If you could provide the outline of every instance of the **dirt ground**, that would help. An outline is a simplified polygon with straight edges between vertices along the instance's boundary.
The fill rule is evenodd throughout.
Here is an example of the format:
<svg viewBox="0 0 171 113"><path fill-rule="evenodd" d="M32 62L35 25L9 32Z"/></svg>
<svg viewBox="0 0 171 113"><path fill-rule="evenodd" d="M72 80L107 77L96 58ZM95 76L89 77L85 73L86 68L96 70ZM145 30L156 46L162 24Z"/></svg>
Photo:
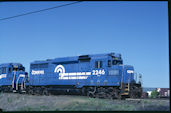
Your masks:
<svg viewBox="0 0 171 113"><path fill-rule="evenodd" d="M0 108L4 111L170 111L170 100L168 99L141 99L115 100L106 99L90 98L85 96L69 95L60 95L40 96L23 94L5 93L0 93Z"/></svg>

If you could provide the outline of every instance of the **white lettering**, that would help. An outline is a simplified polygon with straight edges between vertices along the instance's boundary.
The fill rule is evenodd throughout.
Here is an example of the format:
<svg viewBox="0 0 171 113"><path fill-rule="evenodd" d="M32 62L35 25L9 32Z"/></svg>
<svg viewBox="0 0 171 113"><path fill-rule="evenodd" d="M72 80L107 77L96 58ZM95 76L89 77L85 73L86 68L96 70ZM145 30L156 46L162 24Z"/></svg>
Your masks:
<svg viewBox="0 0 171 113"><path fill-rule="evenodd" d="M134 71L132 70L127 70L127 73L134 73Z"/></svg>
<svg viewBox="0 0 171 113"><path fill-rule="evenodd" d="M102 70L92 70L93 73L91 74L96 75L104 75L105 73L104 69Z"/></svg>
<svg viewBox="0 0 171 113"><path fill-rule="evenodd" d="M21 77L25 77L25 75L23 74L18 75Z"/></svg>
<svg viewBox="0 0 171 113"><path fill-rule="evenodd" d="M37 70L39 71L32 70L31 74L33 75L37 75L44 74L44 70Z"/></svg>

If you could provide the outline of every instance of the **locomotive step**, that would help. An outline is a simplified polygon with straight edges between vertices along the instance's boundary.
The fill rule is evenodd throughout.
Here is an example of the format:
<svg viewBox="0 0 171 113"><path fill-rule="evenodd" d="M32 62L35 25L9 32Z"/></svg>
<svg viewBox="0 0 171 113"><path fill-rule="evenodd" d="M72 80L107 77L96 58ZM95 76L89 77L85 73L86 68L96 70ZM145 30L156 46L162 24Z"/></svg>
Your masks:
<svg viewBox="0 0 171 113"><path fill-rule="evenodd" d="M124 91L128 91L130 90L126 88L125 90L124 88Z"/></svg>
<svg viewBox="0 0 171 113"><path fill-rule="evenodd" d="M13 90L13 92L18 92L15 90Z"/></svg>
<svg viewBox="0 0 171 113"><path fill-rule="evenodd" d="M129 93L125 93L127 92L120 94L122 95L129 95Z"/></svg>

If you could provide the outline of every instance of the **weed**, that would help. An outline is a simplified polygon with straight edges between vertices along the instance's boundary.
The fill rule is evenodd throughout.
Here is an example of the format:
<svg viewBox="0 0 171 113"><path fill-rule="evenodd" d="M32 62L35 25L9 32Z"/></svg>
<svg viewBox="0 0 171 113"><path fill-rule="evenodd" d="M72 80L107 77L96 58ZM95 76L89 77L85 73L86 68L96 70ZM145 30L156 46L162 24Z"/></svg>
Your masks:
<svg viewBox="0 0 171 113"><path fill-rule="evenodd" d="M8 103L12 103L12 99L11 98L7 98Z"/></svg>

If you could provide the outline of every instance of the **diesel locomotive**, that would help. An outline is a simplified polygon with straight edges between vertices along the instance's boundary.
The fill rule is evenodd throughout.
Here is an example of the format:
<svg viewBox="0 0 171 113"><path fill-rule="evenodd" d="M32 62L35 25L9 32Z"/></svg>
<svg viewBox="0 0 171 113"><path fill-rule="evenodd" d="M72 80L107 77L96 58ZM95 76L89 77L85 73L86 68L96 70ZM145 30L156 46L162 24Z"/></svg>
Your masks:
<svg viewBox="0 0 171 113"><path fill-rule="evenodd" d="M141 75L137 75L134 71L134 67L130 65L123 65L123 61L121 55L116 53L108 53L106 54L99 54L85 55L70 57L65 57L52 59L48 59L43 61L35 61L30 63L30 70L29 75L25 70L24 65L17 63L9 63L0 65L0 91L5 92L15 92L33 94L31 95L38 94L44 95L55 94L75 94L86 95L90 97L105 98L140 98L142 94L142 90Z"/></svg>

